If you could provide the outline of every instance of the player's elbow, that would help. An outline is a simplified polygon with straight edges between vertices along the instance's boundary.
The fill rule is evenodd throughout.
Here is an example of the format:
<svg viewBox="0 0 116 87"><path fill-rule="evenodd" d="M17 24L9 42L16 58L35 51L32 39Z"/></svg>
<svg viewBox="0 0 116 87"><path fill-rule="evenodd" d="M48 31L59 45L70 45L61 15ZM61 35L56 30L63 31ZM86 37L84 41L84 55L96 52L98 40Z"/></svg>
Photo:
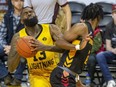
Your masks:
<svg viewBox="0 0 116 87"><path fill-rule="evenodd" d="M55 44L56 46L62 48L62 44L63 45L61 40L57 40Z"/></svg>

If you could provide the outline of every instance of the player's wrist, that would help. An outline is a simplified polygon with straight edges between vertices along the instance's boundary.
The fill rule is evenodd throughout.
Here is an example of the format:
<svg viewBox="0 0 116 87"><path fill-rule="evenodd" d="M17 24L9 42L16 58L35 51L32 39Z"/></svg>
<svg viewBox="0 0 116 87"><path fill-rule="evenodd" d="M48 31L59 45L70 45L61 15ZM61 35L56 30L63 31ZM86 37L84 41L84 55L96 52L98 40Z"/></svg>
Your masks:
<svg viewBox="0 0 116 87"><path fill-rule="evenodd" d="M80 50L80 45L78 44L79 45L75 45L75 49L78 50Z"/></svg>

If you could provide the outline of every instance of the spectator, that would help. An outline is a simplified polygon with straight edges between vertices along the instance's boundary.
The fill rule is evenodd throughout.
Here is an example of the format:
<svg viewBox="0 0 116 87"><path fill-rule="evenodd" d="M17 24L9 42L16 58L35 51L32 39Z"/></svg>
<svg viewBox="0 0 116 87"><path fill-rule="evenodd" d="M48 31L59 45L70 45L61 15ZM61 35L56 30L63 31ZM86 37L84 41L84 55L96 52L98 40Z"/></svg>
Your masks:
<svg viewBox="0 0 116 87"><path fill-rule="evenodd" d="M97 54L96 57L98 63L100 67L105 81L106 81L107 85L107 87L116 87L116 84L109 70L108 65L107 63L110 62L112 62L112 60L116 60L116 4L115 4L113 5L112 6L112 16L113 20L106 26L106 35L105 33L106 41L106 50L108 51L102 52Z"/></svg>
<svg viewBox="0 0 116 87"><path fill-rule="evenodd" d="M3 62L4 62L4 60L5 56L9 54L9 51L11 47L10 43L11 43L12 36L17 32L23 27L24 27L20 22L20 13L22 9L24 1L22 0L11 0L13 7L13 9L9 9L6 14L5 14L2 22L0 26L0 77L2 80L3 78L6 85L10 85L12 80L12 78L10 74L5 66ZM21 62L20 63L15 73L14 74L14 78L12 84L13 85L19 85L21 84L21 80L23 76L23 72L25 68L25 64L27 63Z"/></svg>
<svg viewBox="0 0 116 87"><path fill-rule="evenodd" d="M88 60L87 66L88 70L88 74L90 75L91 81L90 87L95 87L96 84L94 80L94 75L97 61L96 58L96 54L102 51L105 51L104 44L104 43L101 36L101 32L102 32L100 28L96 28L94 32L94 39L93 37L94 43L92 47L91 53Z"/></svg>
<svg viewBox="0 0 116 87"><path fill-rule="evenodd" d="M25 0L24 3L24 7L28 6L33 8L38 18L38 22L39 24L48 23L53 23L54 25L55 21L58 11L59 6L60 4L60 6L63 10L65 14L66 18L67 30L69 30L71 26L71 13L70 8L68 4L67 0L32 0L34 1L30 0Z"/></svg>

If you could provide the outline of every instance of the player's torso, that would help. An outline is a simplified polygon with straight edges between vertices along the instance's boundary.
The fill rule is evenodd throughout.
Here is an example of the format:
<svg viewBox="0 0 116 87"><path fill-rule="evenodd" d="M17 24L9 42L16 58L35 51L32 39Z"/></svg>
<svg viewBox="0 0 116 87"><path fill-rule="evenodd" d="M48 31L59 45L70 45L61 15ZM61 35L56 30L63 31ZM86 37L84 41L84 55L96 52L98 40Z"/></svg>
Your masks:
<svg viewBox="0 0 116 87"><path fill-rule="evenodd" d="M40 75L44 73L42 72L48 72L49 73L53 70L56 65L56 63L54 57L54 55L55 57L54 52L46 51L38 51L36 55L35 56L31 58L27 58L28 67L31 74L40 74ZM41 27L43 27L42 31L37 37L38 40L42 43L47 45L50 44L48 45L53 45L53 41L51 35L50 36L49 25L47 24L45 24ZM25 31L23 29L21 33L20 31L20 36L23 37L23 36L27 36Z"/></svg>
<svg viewBox="0 0 116 87"><path fill-rule="evenodd" d="M88 58L90 54L92 47L93 43L93 39L90 39L87 43L85 47L86 48L84 48L81 50L68 50L70 51L66 50L63 54L63 55L59 64L59 66L66 67L73 71L73 72L80 73L81 73L83 68L86 63L87 65ZM74 44L77 45L75 44L80 44L82 40L82 38L77 38L77 40L75 40L71 43ZM91 32L91 30L88 31Z"/></svg>
<svg viewBox="0 0 116 87"><path fill-rule="evenodd" d="M63 66L68 68L73 71L78 73L82 71L79 70L82 70L85 64L87 64L87 61L90 54L91 48L92 50L93 40L90 40L87 44L85 48L81 50L76 50L78 51L74 50L66 51L63 53L63 55L61 59L61 63L60 61L59 66Z"/></svg>

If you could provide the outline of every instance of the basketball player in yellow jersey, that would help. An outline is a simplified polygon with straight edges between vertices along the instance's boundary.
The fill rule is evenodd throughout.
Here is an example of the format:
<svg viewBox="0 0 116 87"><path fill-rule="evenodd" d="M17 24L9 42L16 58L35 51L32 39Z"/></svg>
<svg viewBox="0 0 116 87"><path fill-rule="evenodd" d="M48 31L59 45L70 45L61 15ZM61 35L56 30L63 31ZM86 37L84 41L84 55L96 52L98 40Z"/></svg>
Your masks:
<svg viewBox="0 0 116 87"><path fill-rule="evenodd" d="M53 46L53 41L54 41L59 38L58 35L61 36L62 36L61 32L59 30L56 26L57 25L53 25L45 24L39 25L37 24L38 22L37 18L34 12L30 7L27 7L23 9L21 16L21 20L24 25L25 25L25 28L24 28L14 35L14 36L11 43L11 49L9 54L8 63L8 70L11 72L13 72L16 68L18 64L20 59L20 55L17 52L15 46L18 39L18 38L26 36L30 36L34 37L34 40L39 42L39 49L37 53L34 57L30 58L26 58L27 60L28 67L29 71L29 76L30 86L33 87L51 87L49 80L50 74L52 70L56 67L56 62L54 58L55 58L54 52L50 52L50 51L54 51L58 52L62 51L62 50L55 46ZM43 44L45 45L42 45ZM49 46L46 46L47 45Z"/></svg>

